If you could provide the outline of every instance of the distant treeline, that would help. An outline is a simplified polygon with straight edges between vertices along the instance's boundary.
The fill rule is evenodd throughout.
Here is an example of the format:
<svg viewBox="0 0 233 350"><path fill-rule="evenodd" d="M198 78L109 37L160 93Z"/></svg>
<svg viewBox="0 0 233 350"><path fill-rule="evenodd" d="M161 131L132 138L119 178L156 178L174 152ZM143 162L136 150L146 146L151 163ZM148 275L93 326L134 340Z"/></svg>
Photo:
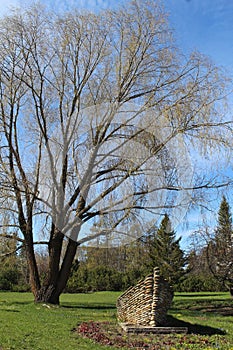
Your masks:
<svg viewBox="0 0 233 350"><path fill-rule="evenodd" d="M117 291L123 291L151 272L155 266L159 267L161 272L173 287L175 291L195 292L204 291L222 291L226 290L223 284L216 280L210 270L207 258L207 251L206 246L198 250L193 249L186 255L180 246L180 238L177 239L174 230L172 230L169 218L166 214L159 228L154 227L145 235L128 244L114 246L109 239L104 242L96 242L95 247L80 247L78 255L73 265L72 272L65 291L73 293L108 290ZM21 251L14 254L6 254L1 262L0 281L0 290L26 291L30 290L29 283L29 275L23 248ZM46 279L48 262L48 255L44 252L37 252L36 257L41 275ZM4 249L9 251L15 248L4 245Z"/></svg>

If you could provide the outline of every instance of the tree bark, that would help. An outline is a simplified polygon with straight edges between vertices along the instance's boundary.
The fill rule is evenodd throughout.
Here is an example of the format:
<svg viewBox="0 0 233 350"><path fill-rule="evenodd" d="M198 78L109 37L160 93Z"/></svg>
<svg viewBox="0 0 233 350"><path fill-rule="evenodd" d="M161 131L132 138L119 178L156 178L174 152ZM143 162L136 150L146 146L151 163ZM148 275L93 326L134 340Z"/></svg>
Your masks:
<svg viewBox="0 0 233 350"><path fill-rule="evenodd" d="M41 286L40 281L38 269L35 256L33 242L31 236L26 234L25 237L25 245L26 257L29 269L29 274L31 290L34 296L36 297L38 290L40 290Z"/></svg>
<svg viewBox="0 0 233 350"><path fill-rule="evenodd" d="M52 279L45 285L40 288L35 295L35 302L41 302L59 305L60 301L60 296L66 286L70 273L75 256L77 251L78 243L72 240L69 240L63 262L58 275L56 279Z"/></svg>
<svg viewBox="0 0 233 350"><path fill-rule="evenodd" d="M46 286L42 286L37 292L35 296L34 302L37 303L44 303L59 304L59 298L58 300L54 300L52 296L55 288L53 285L48 285Z"/></svg>
<svg viewBox="0 0 233 350"><path fill-rule="evenodd" d="M48 274L46 283L48 286L51 285L55 285L59 275L59 271L61 255L64 236L59 230L55 228L53 224L52 225L49 244L49 263Z"/></svg>
<svg viewBox="0 0 233 350"><path fill-rule="evenodd" d="M78 245L78 243L77 242L70 239L68 243L68 245L66 251L61 268L60 270L58 279L57 284L52 296L52 303L60 304L59 303L59 298L65 287L69 278L72 266L76 253Z"/></svg>

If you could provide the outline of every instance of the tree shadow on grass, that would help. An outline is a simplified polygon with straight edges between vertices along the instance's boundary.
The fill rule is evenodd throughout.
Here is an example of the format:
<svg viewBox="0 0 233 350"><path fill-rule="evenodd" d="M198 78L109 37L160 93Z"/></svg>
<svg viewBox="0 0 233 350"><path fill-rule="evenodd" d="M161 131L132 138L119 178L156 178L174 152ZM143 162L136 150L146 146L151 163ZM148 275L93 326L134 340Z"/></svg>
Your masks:
<svg viewBox="0 0 233 350"><path fill-rule="evenodd" d="M9 306L15 306L26 305L33 304L33 301L25 301L19 302L21 301L16 301L8 302L8 301L4 303L3 301L1 304Z"/></svg>
<svg viewBox="0 0 233 350"><path fill-rule="evenodd" d="M9 304L16 305L25 305L34 304L34 302L32 301L15 301Z"/></svg>
<svg viewBox="0 0 233 350"><path fill-rule="evenodd" d="M204 326L199 324L192 324L188 322L183 321L175 318L174 317L169 315L167 318L168 323L167 326L174 327L186 327L188 328L188 332L189 334L206 335L225 335L226 333L225 331L220 329L208 326Z"/></svg>
<svg viewBox="0 0 233 350"><path fill-rule="evenodd" d="M210 294L202 293L204 294L200 293L194 294L189 293L191 294L181 294L180 298L181 297L190 298L194 298L207 297L205 298L212 297L212 298L215 297L219 296L222 298L219 300L223 300L222 297L222 293L216 294Z"/></svg>
<svg viewBox="0 0 233 350"><path fill-rule="evenodd" d="M5 308L7 309L1 308L0 307L0 311L7 312L11 312L16 313L21 312L19 310L9 309ZM1 347L0 349L1 350Z"/></svg>
<svg viewBox="0 0 233 350"><path fill-rule="evenodd" d="M62 308L73 309L88 309L101 310L112 309L116 309L116 306L111 304L110 305L102 304L96 304L92 303L87 305L87 304L69 304L66 303L61 305Z"/></svg>

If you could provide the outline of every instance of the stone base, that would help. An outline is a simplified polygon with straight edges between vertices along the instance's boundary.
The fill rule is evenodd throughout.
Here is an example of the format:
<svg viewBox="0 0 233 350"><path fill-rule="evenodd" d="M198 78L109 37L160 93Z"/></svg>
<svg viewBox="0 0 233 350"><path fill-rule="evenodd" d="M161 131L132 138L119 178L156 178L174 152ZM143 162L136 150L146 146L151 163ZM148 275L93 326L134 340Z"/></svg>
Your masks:
<svg viewBox="0 0 233 350"><path fill-rule="evenodd" d="M143 333L163 334L179 333L184 334L185 334L188 332L188 328L186 327L166 327L168 326L162 327L154 327L148 326L136 325L124 323L119 323L119 324L123 330L127 333L136 333L134 334Z"/></svg>

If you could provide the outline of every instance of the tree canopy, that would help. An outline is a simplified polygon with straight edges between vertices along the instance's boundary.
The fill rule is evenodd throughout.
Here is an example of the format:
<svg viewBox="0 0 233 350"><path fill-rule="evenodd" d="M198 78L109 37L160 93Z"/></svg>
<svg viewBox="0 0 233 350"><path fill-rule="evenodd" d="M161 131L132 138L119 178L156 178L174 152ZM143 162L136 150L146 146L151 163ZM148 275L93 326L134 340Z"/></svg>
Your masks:
<svg viewBox="0 0 233 350"><path fill-rule="evenodd" d="M2 215L7 212L11 213L12 220L11 224L17 228L19 243L24 247L29 267L31 287L37 301L59 302L59 297L66 285L78 246L102 236L112 234L118 240L120 236L132 239L140 235L144 222L148 222L165 208L175 210L181 204L187 207L188 199L183 193L192 187L192 174L186 147L216 144L226 146L230 124L223 118L221 101L225 94L226 80L220 69L216 67L204 56L195 52L185 58L175 46L164 9L159 1L141 1L134 0L122 8L97 14L73 12L60 15L51 12L39 5L15 11L0 20L0 127L1 147L0 152L1 208ZM46 280L41 281L36 259L35 247L38 243L46 245L49 258Z"/></svg>

